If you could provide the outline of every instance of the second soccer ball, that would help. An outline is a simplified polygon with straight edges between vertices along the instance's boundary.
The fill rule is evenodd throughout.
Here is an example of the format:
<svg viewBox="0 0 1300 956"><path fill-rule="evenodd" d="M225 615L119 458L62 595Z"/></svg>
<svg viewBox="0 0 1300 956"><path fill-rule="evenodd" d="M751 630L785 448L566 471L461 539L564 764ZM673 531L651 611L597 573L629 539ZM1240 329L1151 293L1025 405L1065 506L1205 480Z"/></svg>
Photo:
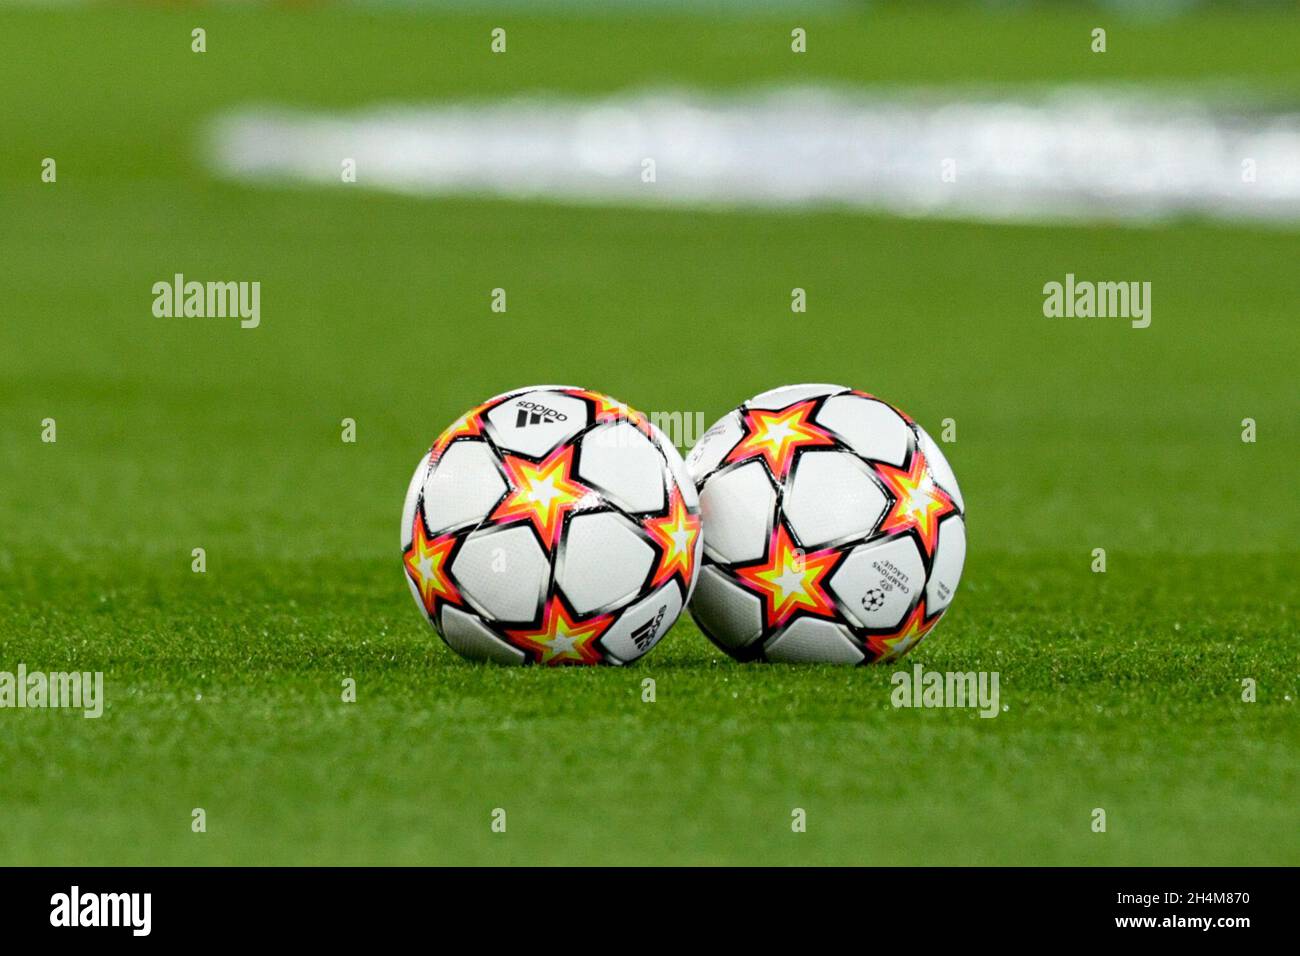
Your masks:
<svg viewBox="0 0 1300 956"><path fill-rule="evenodd" d="M726 415L701 437L686 462L700 493L706 555L690 612L706 635L727 653L741 660L862 663L896 659L921 642L948 607L960 579L966 548L963 500L951 467L929 435L901 411L870 394L834 385L795 385L762 393Z"/></svg>

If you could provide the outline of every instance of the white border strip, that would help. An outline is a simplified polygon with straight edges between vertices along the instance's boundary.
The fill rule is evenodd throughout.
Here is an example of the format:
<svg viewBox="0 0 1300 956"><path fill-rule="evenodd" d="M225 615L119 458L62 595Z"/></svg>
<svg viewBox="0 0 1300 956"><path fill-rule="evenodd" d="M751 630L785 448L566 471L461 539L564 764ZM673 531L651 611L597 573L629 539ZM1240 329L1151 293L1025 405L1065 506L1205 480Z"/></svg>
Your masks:
<svg viewBox="0 0 1300 956"><path fill-rule="evenodd" d="M1300 113L1231 112L1190 98L1163 98L1089 89L1060 89L1040 97L944 99L933 93L851 93L818 88L797 88L733 97L711 97L683 92L644 92L588 101L540 97L422 107L396 106L341 116L280 109L248 109L219 118L211 128L205 155L218 175L235 179L341 184L343 159L355 160L358 185L412 194L471 194L585 203L641 203L738 208L838 206L903 215L985 220L1150 222L1181 214L1292 225L1300 220ZM645 182L645 159L654 159L654 182Z"/></svg>

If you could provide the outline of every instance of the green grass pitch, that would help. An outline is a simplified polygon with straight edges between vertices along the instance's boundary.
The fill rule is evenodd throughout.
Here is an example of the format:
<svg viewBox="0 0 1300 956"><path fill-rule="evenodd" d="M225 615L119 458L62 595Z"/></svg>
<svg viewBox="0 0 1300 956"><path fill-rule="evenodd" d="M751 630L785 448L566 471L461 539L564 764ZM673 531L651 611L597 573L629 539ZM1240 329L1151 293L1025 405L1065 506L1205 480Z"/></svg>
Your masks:
<svg viewBox="0 0 1300 956"><path fill-rule="evenodd" d="M788 19L509 17L510 54L487 54L492 16L436 17L400 12L0 10L0 252L0 668L104 670L109 706L100 721L44 710L0 710L0 864L602 863L915 864L1294 864L1300 861L1300 694L1296 380L1300 234L1186 221L1148 229L957 224L840 214L729 214L395 198L365 191L253 188L210 181L199 162L197 132L216 109L256 101L326 108L543 89L581 94L652 85L727 87L790 80L912 84L1217 83L1291 103L1300 91L1300 21L1227 12L1132 24L1110 15L1110 53L1086 51L1097 10L991 15L929 7L807 18L809 54L790 56ZM893 710L890 668L743 666L724 658L686 618L634 668L552 671L474 666L455 657L419 618L401 577L396 531L405 484L423 448L449 420L486 396L521 383L564 381L604 390L645 409L703 410L708 421L760 389L803 380L845 382L888 397L933 431L953 417L958 441L945 447L967 498L971 546L954 607L905 666L1000 672L1004 713L988 721L961 710ZM1043 319L1040 288L1065 273L1152 281L1153 325ZM263 324L152 318L150 285L175 273L261 280ZM489 289L509 289L508 315L488 311ZM188 52L194 25L208 29L208 54ZM808 314L789 313L793 286L808 289ZM44 156L58 159L58 184L39 182ZM193 547L207 549L207 574L190 573ZM357 420L357 444L339 441L342 418ZM39 440L44 418L57 419L57 443ZM345 677L357 680L358 702L339 701ZM1258 681L1258 702L1241 701L1242 679ZM1258 421L1258 442L1240 441L1245 417ZM508 810L506 834L488 827L496 807ZM807 833L791 832L793 808L807 811ZM1107 549L1107 573L1089 569L1096 547ZM1107 810L1107 833L1091 832L1095 807ZM196 807L207 811L207 833L190 832ZM641 702L644 678L656 679L657 701Z"/></svg>

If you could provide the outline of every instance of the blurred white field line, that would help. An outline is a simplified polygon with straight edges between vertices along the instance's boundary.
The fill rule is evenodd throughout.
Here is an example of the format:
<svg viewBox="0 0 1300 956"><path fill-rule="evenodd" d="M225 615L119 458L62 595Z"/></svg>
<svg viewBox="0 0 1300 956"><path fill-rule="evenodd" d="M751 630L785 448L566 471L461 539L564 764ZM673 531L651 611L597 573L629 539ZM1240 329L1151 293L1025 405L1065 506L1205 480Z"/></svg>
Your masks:
<svg viewBox="0 0 1300 956"><path fill-rule="evenodd" d="M764 208L838 206L910 216L988 220L1149 222L1181 214L1285 224L1300 222L1300 112L1268 112L1200 97L1093 88L1060 88L1015 99L941 91L854 91L802 86L726 96L677 91L645 91L589 100L536 96L474 102L380 106L344 115L255 106L218 117L208 130L203 153L217 175L237 179L345 185L349 160L362 187L414 194L471 194L567 202Z"/></svg>

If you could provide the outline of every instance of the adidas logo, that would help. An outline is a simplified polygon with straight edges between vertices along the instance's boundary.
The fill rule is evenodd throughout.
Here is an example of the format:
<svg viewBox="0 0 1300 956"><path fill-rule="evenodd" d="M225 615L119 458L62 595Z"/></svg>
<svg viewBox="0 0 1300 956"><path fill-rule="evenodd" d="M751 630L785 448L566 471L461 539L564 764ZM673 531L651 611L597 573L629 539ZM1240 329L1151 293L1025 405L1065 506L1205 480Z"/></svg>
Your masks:
<svg viewBox="0 0 1300 956"><path fill-rule="evenodd" d="M516 428L520 428L547 423L566 421L567 415L542 405L532 402L521 401L516 403L518 409L516 421Z"/></svg>
<svg viewBox="0 0 1300 956"><path fill-rule="evenodd" d="M666 605L660 607L655 617L633 631L631 637L639 650L644 653L653 644L659 628L663 620L666 610Z"/></svg>

